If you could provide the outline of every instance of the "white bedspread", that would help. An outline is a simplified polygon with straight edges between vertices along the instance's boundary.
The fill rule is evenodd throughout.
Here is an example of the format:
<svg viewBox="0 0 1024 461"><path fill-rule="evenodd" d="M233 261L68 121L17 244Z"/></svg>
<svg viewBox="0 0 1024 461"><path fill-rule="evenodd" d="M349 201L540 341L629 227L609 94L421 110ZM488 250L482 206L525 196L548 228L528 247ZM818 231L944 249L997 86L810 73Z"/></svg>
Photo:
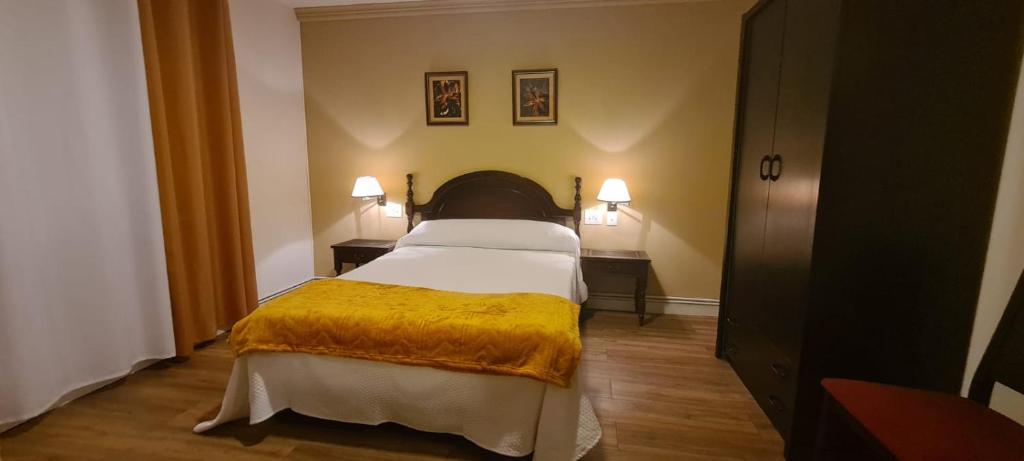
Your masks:
<svg viewBox="0 0 1024 461"><path fill-rule="evenodd" d="M193 431L202 432L225 422L247 416L253 425L288 407L301 414L339 421L367 424L394 422L425 431L459 434L486 449L509 456L524 456L533 453L536 461L562 461L580 459L600 438L601 430L590 403L577 382L582 370L578 369L572 386L566 389L529 378L459 372L347 358L287 353L252 353L236 359L220 412L216 419L198 424ZM528 292L553 294L579 302L586 299L586 288L579 279L579 261L576 255L547 251L506 250L460 247L404 246L338 278L467 292L490 293Z"/></svg>

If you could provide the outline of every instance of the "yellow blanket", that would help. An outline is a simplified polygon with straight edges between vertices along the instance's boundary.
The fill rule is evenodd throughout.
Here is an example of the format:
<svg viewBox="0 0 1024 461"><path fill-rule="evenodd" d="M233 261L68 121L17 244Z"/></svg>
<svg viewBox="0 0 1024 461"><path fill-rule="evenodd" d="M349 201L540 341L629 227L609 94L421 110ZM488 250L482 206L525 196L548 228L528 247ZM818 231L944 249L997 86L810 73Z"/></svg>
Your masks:
<svg viewBox="0 0 1024 461"><path fill-rule="evenodd" d="M251 352L301 352L433 367L453 370L529 377L568 388L581 354L581 344L578 327L579 306L557 296L541 294L471 294L402 286L329 279L315 281L270 301L236 324L231 333L231 345L236 356Z"/></svg>

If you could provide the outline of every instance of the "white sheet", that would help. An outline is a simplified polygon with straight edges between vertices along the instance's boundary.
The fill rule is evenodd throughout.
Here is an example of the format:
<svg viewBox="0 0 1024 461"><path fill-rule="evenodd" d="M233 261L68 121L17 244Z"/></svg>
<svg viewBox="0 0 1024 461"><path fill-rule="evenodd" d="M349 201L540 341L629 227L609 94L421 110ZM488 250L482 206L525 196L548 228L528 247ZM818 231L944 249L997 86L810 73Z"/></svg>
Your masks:
<svg viewBox="0 0 1024 461"><path fill-rule="evenodd" d="M587 294L580 267L580 240L573 230L565 226L542 221L501 219L444 219L422 222L397 242L396 249L408 247L429 247L493 249L498 250L520 250L516 253L478 253L464 252L455 257L466 258L464 262L482 270L475 272L456 267L453 275L470 277L472 282L482 282L485 289L474 283L461 283L460 279L445 281L435 278L430 279L460 291L500 292L525 291L521 287L536 288L535 283L543 280L539 277L532 277L533 270L562 271L562 262L553 269L543 264L547 262L537 255L558 253L570 256L575 263L570 297L560 293L552 293L581 303L586 300ZM516 266L503 271L488 264L488 259L471 259L471 254L478 254L480 258L496 258L495 262L502 264L511 263ZM501 277L505 275L515 276L504 280L489 280L485 277ZM523 282L514 287L506 284L517 281ZM414 273L413 278L426 274Z"/></svg>
<svg viewBox="0 0 1024 461"><path fill-rule="evenodd" d="M524 456L533 453L535 461L561 461L578 459L597 443L602 433L592 408L577 381L582 372L579 368L570 388L566 389L528 378L458 372L353 359L302 354L256 353L237 358L220 413L214 420L201 423L193 429L198 433L248 414L253 425L286 408L315 417L364 424L395 422L424 431L460 434L485 449L511 456ZM535 292L561 296L579 302L586 298L586 287L578 279L579 256L551 251L532 251L458 247L404 246L338 278L477 293Z"/></svg>
<svg viewBox="0 0 1024 461"><path fill-rule="evenodd" d="M549 294L566 298L581 304L587 297L586 286L578 276L580 272L578 257L572 254L550 251L536 251L458 247L422 246L404 246L370 263L340 276L339 279L384 283L472 293L506 293L525 292Z"/></svg>

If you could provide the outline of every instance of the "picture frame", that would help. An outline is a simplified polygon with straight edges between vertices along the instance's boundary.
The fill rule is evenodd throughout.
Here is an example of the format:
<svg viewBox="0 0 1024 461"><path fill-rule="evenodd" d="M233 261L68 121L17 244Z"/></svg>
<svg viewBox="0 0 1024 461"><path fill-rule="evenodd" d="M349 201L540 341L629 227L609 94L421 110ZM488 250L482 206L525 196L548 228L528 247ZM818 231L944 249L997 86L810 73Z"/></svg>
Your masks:
<svg viewBox="0 0 1024 461"><path fill-rule="evenodd" d="M543 69L512 70L512 113L514 125L557 125L558 101L558 70L555 68Z"/></svg>
<svg viewBox="0 0 1024 461"><path fill-rule="evenodd" d="M428 72L424 73L426 113L426 125L469 125L468 80L468 71L450 71L448 72Z"/></svg>

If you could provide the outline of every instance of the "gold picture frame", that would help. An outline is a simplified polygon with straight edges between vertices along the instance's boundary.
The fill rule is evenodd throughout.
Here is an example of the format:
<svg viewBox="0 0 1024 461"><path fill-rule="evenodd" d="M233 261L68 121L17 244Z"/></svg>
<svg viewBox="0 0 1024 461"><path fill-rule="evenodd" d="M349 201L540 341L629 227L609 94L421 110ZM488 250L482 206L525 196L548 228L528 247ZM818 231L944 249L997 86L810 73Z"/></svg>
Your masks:
<svg viewBox="0 0 1024 461"><path fill-rule="evenodd" d="M468 88L468 71L452 71L450 72L426 72L424 77L425 85L426 125L469 125Z"/></svg>
<svg viewBox="0 0 1024 461"><path fill-rule="evenodd" d="M512 113L514 125L552 125L557 124L558 103L558 70L551 69L512 70L512 76L513 92L512 96L513 102Z"/></svg>

